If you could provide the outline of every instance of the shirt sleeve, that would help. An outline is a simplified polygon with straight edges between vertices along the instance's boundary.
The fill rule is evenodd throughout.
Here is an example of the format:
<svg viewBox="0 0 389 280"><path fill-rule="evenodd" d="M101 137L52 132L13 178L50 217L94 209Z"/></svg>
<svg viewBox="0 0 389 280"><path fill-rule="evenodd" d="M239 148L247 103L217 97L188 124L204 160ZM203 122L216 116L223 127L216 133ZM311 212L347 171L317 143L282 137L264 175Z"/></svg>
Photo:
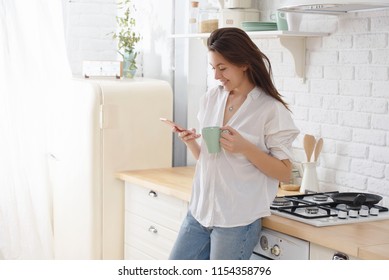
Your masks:
<svg viewBox="0 0 389 280"><path fill-rule="evenodd" d="M266 132L265 137L265 141L266 145L269 150L271 155L281 160L286 159L294 160L294 155L292 145L294 141L298 135L300 131L295 125L290 112L285 108L283 104L279 103L275 107L271 114L270 119L266 126L265 130Z"/></svg>

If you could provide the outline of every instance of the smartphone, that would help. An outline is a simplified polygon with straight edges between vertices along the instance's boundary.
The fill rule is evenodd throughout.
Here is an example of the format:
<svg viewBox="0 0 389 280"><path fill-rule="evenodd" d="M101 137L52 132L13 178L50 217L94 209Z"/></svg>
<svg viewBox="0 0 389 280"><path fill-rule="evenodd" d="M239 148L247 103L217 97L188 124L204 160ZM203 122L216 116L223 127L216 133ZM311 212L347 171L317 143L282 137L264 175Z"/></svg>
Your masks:
<svg viewBox="0 0 389 280"><path fill-rule="evenodd" d="M186 130L187 129L183 128L172 121L165 118L160 118L161 121L164 122L177 130L177 132L181 132L186 131Z"/></svg>

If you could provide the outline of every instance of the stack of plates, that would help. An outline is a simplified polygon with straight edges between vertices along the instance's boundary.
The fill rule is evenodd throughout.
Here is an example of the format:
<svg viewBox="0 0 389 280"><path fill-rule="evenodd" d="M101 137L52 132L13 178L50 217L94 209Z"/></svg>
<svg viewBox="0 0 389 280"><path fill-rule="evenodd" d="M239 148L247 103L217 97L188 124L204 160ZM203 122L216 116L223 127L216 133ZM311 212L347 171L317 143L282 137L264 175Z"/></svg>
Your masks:
<svg viewBox="0 0 389 280"><path fill-rule="evenodd" d="M246 31L270 31L277 30L277 23L275 22L262 22L244 21L246 22L242 22L242 29Z"/></svg>

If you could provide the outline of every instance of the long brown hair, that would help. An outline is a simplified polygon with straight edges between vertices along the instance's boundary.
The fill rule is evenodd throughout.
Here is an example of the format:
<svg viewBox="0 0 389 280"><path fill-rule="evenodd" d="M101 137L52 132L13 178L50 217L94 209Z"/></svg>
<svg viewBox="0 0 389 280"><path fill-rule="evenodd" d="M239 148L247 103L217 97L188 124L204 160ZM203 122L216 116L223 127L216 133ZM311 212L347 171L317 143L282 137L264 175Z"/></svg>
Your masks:
<svg viewBox="0 0 389 280"><path fill-rule="evenodd" d="M272 69L270 61L266 55L261 52L257 46L244 31L238 28L232 28L221 28L213 31L207 41L207 46L209 51L215 51L221 54L229 62L238 66L248 66L247 72L249 80L254 84L264 90L264 92L282 103L285 107L289 109L287 104L283 100L281 95L277 90L272 81Z"/></svg>

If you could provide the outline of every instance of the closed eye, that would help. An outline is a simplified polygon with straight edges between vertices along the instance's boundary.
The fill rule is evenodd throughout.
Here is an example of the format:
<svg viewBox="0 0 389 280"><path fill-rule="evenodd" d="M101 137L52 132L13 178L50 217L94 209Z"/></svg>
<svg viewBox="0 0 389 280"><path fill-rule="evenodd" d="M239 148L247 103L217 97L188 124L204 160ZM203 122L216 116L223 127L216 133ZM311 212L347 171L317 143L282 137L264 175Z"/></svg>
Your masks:
<svg viewBox="0 0 389 280"><path fill-rule="evenodd" d="M227 69L228 68L224 66L226 65L219 64L214 67L211 63L210 66L212 70L216 70L217 67L219 71L223 71Z"/></svg>
<svg viewBox="0 0 389 280"><path fill-rule="evenodd" d="M227 69L226 67L219 67L218 69L219 71L223 71ZM211 67L212 70L216 70L216 68L215 67Z"/></svg>

